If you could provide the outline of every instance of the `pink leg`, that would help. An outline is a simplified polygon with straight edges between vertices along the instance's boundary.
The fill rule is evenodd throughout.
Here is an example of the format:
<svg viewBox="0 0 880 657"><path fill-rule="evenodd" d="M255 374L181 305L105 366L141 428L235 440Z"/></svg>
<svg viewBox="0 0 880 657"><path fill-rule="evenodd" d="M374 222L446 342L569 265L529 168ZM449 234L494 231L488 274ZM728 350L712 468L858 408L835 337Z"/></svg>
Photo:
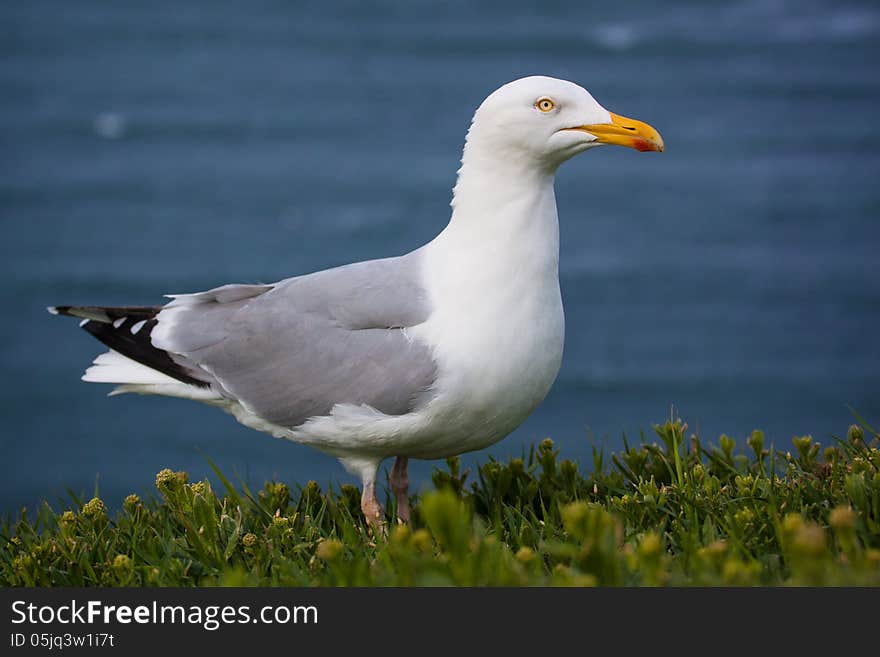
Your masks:
<svg viewBox="0 0 880 657"><path fill-rule="evenodd" d="M377 498L375 492L375 481L372 480L364 482L361 504L362 511L369 525L375 530L383 527L384 521L384 513L382 507Z"/></svg>
<svg viewBox="0 0 880 657"><path fill-rule="evenodd" d="M362 482L362 489L361 508L367 522L375 533L379 528L383 528L384 520L384 513L381 505L376 497L375 486L376 475L381 459L347 456L339 459L348 471L359 476Z"/></svg>
<svg viewBox="0 0 880 657"><path fill-rule="evenodd" d="M397 501L397 517L399 522L404 523L408 523L410 519L410 508L408 494L409 481L407 472L408 458L400 456L396 458L389 478L392 490L396 497Z"/></svg>

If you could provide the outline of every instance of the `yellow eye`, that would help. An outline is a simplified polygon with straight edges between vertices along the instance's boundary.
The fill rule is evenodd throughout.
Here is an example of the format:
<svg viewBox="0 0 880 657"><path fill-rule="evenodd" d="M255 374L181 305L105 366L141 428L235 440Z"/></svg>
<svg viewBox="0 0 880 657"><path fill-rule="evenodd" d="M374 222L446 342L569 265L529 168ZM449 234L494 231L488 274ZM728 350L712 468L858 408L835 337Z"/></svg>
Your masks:
<svg viewBox="0 0 880 657"><path fill-rule="evenodd" d="M542 112L549 112L556 108L555 102L551 99L546 97L539 99L534 106Z"/></svg>

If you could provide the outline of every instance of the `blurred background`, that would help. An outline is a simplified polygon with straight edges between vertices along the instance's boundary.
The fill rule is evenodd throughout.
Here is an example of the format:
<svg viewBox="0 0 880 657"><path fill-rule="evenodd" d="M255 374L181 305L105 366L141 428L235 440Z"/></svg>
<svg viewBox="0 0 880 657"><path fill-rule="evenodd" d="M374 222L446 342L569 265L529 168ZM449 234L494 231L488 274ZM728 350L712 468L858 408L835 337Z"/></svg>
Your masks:
<svg viewBox="0 0 880 657"><path fill-rule="evenodd" d="M48 304L157 304L164 293L197 291L228 282L266 282L354 261L402 254L428 241L444 227L465 131L475 107L497 86L526 74L546 74L579 82L610 110L647 121L660 130L669 150L660 156L609 147L575 159L561 170L556 184L562 236L561 275L568 327L562 372L545 403L508 439L465 460L506 457L549 435L567 456L591 466L591 444L612 450L669 416L671 405L708 442L762 428L778 449L789 449L792 435L809 434L827 444L853 421L848 405L880 425L880 131L880 8L875 1L760 0L600 3L572 1L514 2L222 2L6 0L0 24L0 306L0 354L4 475L0 481L0 513L99 489L112 508L129 492L148 493L160 468L184 469L196 480L209 474L208 456L225 472L259 486L268 477L327 485L354 481L330 456L241 427L226 414L196 403L155 397L105 397L109 386L80 383L79 376L103 347L69 320L48 316ZM433 463L420 462L414 469L416 488L428 481Z"/></svg>

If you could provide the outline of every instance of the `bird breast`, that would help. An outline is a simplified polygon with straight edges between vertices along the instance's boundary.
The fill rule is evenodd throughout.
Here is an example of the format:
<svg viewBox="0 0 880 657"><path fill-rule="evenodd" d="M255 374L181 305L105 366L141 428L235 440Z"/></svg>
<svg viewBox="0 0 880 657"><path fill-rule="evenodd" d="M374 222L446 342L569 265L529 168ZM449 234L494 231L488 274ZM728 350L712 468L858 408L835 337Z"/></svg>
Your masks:
<svg viewBox="0 0 880 657"><path fill-rule="evenodd" d="M559 370L564 343L564 318L558 278L558 247L551 243L544 249L519 241L513 244L496 243L488 250L482 249L478 256L466 249L438 249L424 260L433 311L428 321L418 329L419 337L433 346L438 372L436 405L444 417L448 433L467 437L462 450L480 448L500 440L522 422L546 396Z"/></svg>

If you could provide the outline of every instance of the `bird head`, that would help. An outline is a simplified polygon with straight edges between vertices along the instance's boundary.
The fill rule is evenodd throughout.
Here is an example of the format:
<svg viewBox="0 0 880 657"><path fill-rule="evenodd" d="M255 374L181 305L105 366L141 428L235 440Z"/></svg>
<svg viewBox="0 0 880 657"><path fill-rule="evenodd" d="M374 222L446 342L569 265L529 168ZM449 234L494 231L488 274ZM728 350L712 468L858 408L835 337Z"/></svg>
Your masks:
<svg viewBox="0 0 880 657"><path fill-rule="evenodd" d="M493 150L495 157L527 157L544 166L554 168L578 153L605 144L619 145L642 151L664 151L664 144L661 136L653 127L644 122L611 113L599 104L586 89L568 81L542 76L533 76L516 80L503 86L488 96L475 113L468 137L468 144L478 141L483 149Z"/></svg>

